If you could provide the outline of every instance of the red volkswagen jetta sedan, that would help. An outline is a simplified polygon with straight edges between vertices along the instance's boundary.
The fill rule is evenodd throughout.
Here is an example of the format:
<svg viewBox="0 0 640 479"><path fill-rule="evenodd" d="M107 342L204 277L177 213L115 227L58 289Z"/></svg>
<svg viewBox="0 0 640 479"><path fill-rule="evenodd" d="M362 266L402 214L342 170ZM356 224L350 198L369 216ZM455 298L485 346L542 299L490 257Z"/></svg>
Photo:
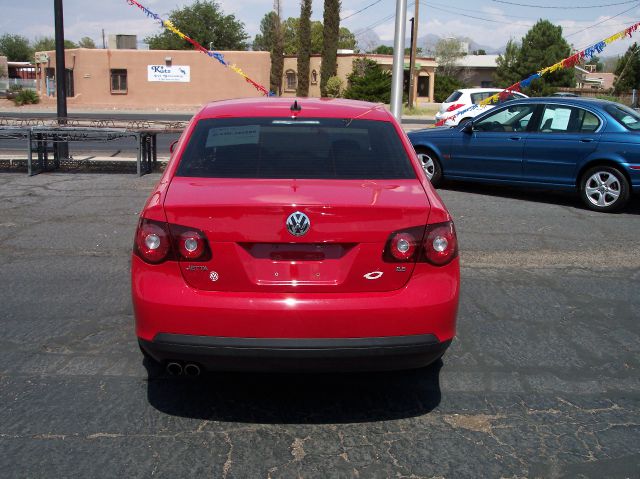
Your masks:
<svg viewBox="0 0 640 479"><path fill-rule="evenodd" d="M138 340L144 353L165 365L171 374L199 374L201 369L292 370L306 368L340 371L363 369L381 370L423 367L441 356L454 338L459 290L459 262L455 229L447 209L426 178L410 142L395 119L382 106L358 101L270 98L210 102L195 115L178 142L164 174L146 202L138 224L132 258L132 292Z"/></svg>

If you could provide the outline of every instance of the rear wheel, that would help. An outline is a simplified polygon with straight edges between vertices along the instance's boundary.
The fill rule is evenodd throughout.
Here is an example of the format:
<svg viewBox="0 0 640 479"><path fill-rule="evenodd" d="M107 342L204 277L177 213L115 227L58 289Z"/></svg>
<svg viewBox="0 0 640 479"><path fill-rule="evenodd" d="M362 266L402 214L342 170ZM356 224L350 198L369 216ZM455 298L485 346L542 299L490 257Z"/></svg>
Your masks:
<svg viewBox="0 0 640 479"><path fill-rule="evenodd" d="M615 167L602 165L588 169L583 175L580 181L580 191L581 197L586 206L593 210L603 212L611 212L619 210L625 206L629 199L629 183L623 173Z"/></svg>
<svg viewBox="0 0 640 479"><path fill-rule="evenodd" d="M417 148L416 151L422 167L434 187L436 187L440 184L442 177L442 169L439 161L433 152L425 148Z"/></svg>

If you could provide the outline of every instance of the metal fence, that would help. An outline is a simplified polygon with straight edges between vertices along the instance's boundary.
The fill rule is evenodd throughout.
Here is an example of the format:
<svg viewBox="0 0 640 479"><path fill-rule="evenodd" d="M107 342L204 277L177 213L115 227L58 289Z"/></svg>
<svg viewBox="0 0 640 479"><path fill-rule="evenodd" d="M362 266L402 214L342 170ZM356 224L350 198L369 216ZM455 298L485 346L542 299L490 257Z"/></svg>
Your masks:
<svg viewBox="0 0 640 479"><path fill-rule="evenodd" d="M33 79L4 78L6 79L0 79L0 92L5 92L11 89L11 85L16 85L24 89L28 89L37 90L37 80Z"/></svg>
<svg viewBox="0 0 640 479"><path fill-rule="evenodd" d="M157 165L157 135L167 133L181 133L188 122L176 121L157 121L73 118L14 118L0 117L0 139L24 139L27 152L27 173L31 175L60 168L62 163L71 164L75 161L68 159L58 145L62 143L90 141L107 142L121 138L132 137L137 141L137 150L136 173L141 176L151 172Z"/></svg>

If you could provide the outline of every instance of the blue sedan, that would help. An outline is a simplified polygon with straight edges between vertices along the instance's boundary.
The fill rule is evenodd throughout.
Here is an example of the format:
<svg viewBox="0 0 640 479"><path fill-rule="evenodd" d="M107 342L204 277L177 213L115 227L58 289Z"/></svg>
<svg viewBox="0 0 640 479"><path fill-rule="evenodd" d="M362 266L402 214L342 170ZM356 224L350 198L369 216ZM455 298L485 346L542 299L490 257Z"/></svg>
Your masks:
<svg viewBox="0 0 640 479"><path fill-rule="evenodd" d="M577 191L587 207L597 211L610 212L622 209L628 201L632 192L640 192L640 114L625 106L609 101L584 98L531 98L508 102L454 128L437 128L414 131L408 135L430 180L436 187L443 179L460 180Z"/></svg>

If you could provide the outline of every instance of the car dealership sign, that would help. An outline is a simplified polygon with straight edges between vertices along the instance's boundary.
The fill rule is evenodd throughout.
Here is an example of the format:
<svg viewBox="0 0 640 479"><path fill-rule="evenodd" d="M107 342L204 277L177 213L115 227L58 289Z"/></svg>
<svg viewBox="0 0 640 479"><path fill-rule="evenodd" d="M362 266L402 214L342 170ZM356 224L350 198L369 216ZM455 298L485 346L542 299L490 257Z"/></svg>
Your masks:
<svg viewBox="0 0 640 479"><path fill-rule="evenodd" d="M190 82L190 66L183 66L177 65L173 66L157 65L148 65L148 82Z"/></svg>

